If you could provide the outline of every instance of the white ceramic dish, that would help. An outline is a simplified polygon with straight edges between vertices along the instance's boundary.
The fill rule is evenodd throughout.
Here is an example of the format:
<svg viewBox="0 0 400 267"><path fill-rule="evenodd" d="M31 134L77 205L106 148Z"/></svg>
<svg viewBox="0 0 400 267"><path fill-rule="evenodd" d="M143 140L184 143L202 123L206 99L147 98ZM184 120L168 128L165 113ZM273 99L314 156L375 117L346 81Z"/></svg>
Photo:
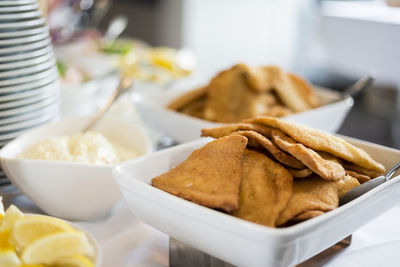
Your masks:
<svg viewBox="0 0 400 267"><path fill-rule="evenodd" d="M48 32L48 30L49 30L47 25L45 25L45 26L37 28L32 29L15 31L9 32L0 32L0 38L14 38L18 37L29 36L39 34L44 32ZM1 13L1 7L0 9L0 15Z"/></svg>
<svg viewBox="0 0 400 267"><path fill-rule="evenodd" d="M34 11L21 13L7 14L0 14L0 21L3 20L12 20L23 19L32 18L36 18L40 16L41 16L41 12L38 10Z"/></svg>
<svg viewBox="0 0 400 267"><path fill-rule="evenodd" d="M8 63L0 64L0 70L8 70L18 68L36 67L38 64L44 64L50 60L54 59L54 54L51 52L41 55L41 56L29 59L12 62Z"/></svg>
<svg viewBox="0 0 400 267"><path fill-rule="evenodd" d="M6 79L10 77L30 75L48 69L56 64L54 57L50 57L50 58L39 64L37 64L33 66L28 66L14 70L0 72L0 79Z"/></svg>
<svg viewBox="0 0 400 267"><path fill-rule="evenodd" d="M58 88L54 87L52 88L54 89L48 92L37 95L35 95L31 97L27 97L22 99L0 103L0 111L7 109L15 108L20 107L27 105L36 103L48 99L48 98L57 97L59 94Z"/></svg>
<svg viewBox="0 0 400 267"><path fill-rule="evenodd" d="M15 101L16 101L36 96L38 95L47 94L56 90L56 86L59 84L55 81L51 83L42 87L31 89L33 90L28 90L11 94L0 95L0 104L4 102Z"/></svg>
<svg viewBox="0 0 400 267"><path fill-rule="evenodd" d="M23 60L30 59L44 55L48 53L52 53L52 48L50 45L43 48L32 51L27 52L14 55L6 56L0 56L0 62L3 63L14 63L12 62Z"/></svg>
<svg viewBox="0 0 400 267"><path fill-rule="evenodd" d="M58 74L53 71L54 72L45 77L36 81L33 81L16 85L1 87L0 88L0 96L8 96L8 95L20 93L38 89L39 88L53 84L58 83Z"/></svg>
<svg viewBox="0 0 400 267"><path fill-rule="evenodd" d="M106 215L122 196L112 177L112 165L99 165L76 163L71 162L18 159L17 155L30 146L46 138L77 133L87 125L91 117L75 117L42 126L27 132L10 142L0 150L1 165L3 170L14 185L44 211L51 215L72 220L90 220L97 219ZM142 155L150 153L152 148L150 139L143 130L130 123L110 117L105 117L96 128L109 139L135 151Z"/></svg>
<svg viewBox="0 0 400 267"><path fill-rule="evenodd" d="M5 23L0 23L0 29L7 29L14 28L23 29L37 26L41 26L45 24L45 19L43 18L38 18L34 19L21 22Z"/></svg>
<svg viewBox="0 0 400 267"><path fill-rule="evenodd" d="M4 110L0 110L0 118L2 118L10 116L18 115L40 109L45 107L49 105L54 102L59 101L59 94L57 93L49 97L44 100L38 102L31 105L28 105L20 107L12 108Z"/></svg>
<svg viewBox="0 0 400 267"><path fill-rule="evenodd" d="M36 10L40 7L39 6L38 3L32 3L34 4L30 4L18 6L0 6L0 13L5 13L22 12Z"/></svg>
<svg viewBox="0 0 400 267"><path fill-rule="evenodd" d="M9 117L0 119L0 127L4 125L15 123L32 119L34 118L43 116L47 114L58 114L59 106L59 102L55 102L41 109L36 110L31 112L23 113L19 115Z"/></svg>
<svg viewBox="0 0 400 267"><path fill-rule="evenodd" d="M177 90L167 90L163 92L159 92L152 94L144 94L138 99L134 99L143 118L151 127L164 134L176 140L180 143L196 140L200 137L201 129L209 127L214 127L220 124L192 117L166 108L167 104L186 91ZM341 100L336 92L328 89L316 89L316 93L323 103L330 103L314 109L285 117L286 119L305 124L318 129L328 132L335 132L338 130L354 102L352 98Z"/></svg>
<svg viewBox="0 0 400 267"><path fill-rule="evenodd" d="M49 37L49 36L48 32L43 32L35 35L22 37L18 38L14 38L2 40L0 40L0 46L21 45L20 44L36 42L37 41L42 40Z"/></svg>
<svg viewBox="0 0 400 267"><path fill-rule="evenodd" d="M33 74L28 76L11 79L4 80L0 80L0 87L4 87L7 86L20 84L25 83L29 83L37 81L43 79L51 77L53 78L58 76L58 72L55 66L49 69L35 74ZM2 92L2 88L0 88L0 92Z"/></svg>
<svg viewBox="0 0 400 267"><path fill-rule="evenodd" d="M263 226L243 220L234 217L196 204L174 196L151 186L150 183L152 178L168 171L172 167L185 160L191 152L207 143L211 139L205 138L155 153L139 159L129 161L116 166L113 170L113 174L131 211L138 217L146 223L186 244L237 266L293 266L315 255L351 234L357 229L372 220L398 203L400 199L400 176L396 176L388 182L379 186L355 200L328 213L290 227L277 229ZM400 161L400 151L358 140L346 138L350 142L364 149L388 168Z"/></svg>
<svg viewBox="0 0 400 267"><path fill-rule="evenodd" d="M53 113L50 113L42 115L43 116L38 116L29 120L24 121L11 124L5 125L0 126L0 135L5 132L16 131L18 131L22 129L30 128L34 126L40 125L47 122L51 121L60 114L56 112Z"/></svg>
<svg viewBox="0 0 400 267"><path fill-rule="evenodd" d="M46 38L46 39L32 43L22 45L18 46L13 46L6 48L0 48L0 55L6 55L12 53L18 53L32 50L42 48L49 45L51 42L50 38Z"/></svg>
<svg viewBox="0 0 400 267"><path fill-rule="evenodd" d="M0 6L10 6L23 5L32 4L36 2L36 0L15 0L11 1L4 0L0 1Z"/></svg>

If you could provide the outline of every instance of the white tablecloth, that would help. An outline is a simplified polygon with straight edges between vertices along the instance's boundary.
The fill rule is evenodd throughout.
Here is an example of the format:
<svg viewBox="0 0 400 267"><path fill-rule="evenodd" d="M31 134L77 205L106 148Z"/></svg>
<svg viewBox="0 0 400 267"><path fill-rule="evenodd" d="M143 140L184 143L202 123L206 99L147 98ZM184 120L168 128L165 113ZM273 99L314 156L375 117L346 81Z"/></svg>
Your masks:
<svg viewBox="0 0 400 267"><path fill-rule="evenodd" d="M90 232L99 241L103 254L103 262L102 267L151 267L168 266L168 236L145 224L136 218L128 209L126 205L122 199L114 208L109 216L101 220L94 222L74 222ZM400 227L398 227L400 220L400 205L393 208L384 214L353 233L352 244L333 258L323 266L336 267L350 267L359 266L368 267L383 266L387 267L400 265ZM11 203L17 204L24 212L41 213L25 196L20 195L13 198L4 193L5 206Z"/></svg>

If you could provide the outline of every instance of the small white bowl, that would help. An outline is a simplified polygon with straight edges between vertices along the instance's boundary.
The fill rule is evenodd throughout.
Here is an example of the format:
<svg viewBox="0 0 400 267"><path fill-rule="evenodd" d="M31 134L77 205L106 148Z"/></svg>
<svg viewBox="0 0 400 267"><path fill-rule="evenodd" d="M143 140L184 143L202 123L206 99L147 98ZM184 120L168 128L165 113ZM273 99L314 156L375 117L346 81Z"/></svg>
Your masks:
<svg viewBox="0 0 400 267"><path fill-rule="evenodd" d="M25 159L16 158L19 154L33 144L48 138L63 135L69 135L79 132L90 122L91 116L75 117L44 125L24 133L1 149L0 156L2 168L12 183L46 213L55 216L71 220L93 220L103 217L108 214L116 202L121 198L121 194L112 177L111 171L114 165L97 165L71 162ZM136 151L141 155L149 154L152 149L150 138L143 130L132 124L112 117L104 117L95 128L110 140Z"/></svg>

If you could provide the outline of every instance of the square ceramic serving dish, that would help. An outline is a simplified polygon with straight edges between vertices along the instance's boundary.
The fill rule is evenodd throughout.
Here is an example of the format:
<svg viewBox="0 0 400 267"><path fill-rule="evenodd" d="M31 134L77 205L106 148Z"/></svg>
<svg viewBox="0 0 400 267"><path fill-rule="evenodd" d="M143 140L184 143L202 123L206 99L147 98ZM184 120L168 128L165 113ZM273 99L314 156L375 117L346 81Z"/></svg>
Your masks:
<svg viewBox="0 0 400 267"><path fill-rule="evenodd" d="M234 265L241 266L290 266L300 263L326 249L349 235L362 226L383 213L399 202L400 198L400 177L396 176L389 181L377 187L358 198L332 211L320 216L286 228L270 228L243 220L212 209L195 204L155 188L150 185L152 178L166 172L186 159L191 152L209 142L209 137L154 153L136 160L132 160L116 166L113 170L113 175L121 190L124 198L135 215L146 223L156 228L174 238L190 246ZM364 149L388 169L400 160L400 151L354 139L344 138L350 142Z"/></svg>
<svg viewBox="0 0 400 267"><path fill-rule="evenodd" d="M189 116L166 108L170 102L188 91L187 89L177 88L171 88L171 89L161 92L143 94L139 97L134 98L139 111L145 122L157 131L170 137L181 143L192 141L200 138L201 129L221 125L221 124ZM332 90L324 88L315 88L317 95L323 105L317 108L287 116L284 118L292 121L308 125L310 127L333 133L337 131L341 125L352 107L354 102L353 98L349 97L345 99L341 99L340 95L336 92Z"/></svg>

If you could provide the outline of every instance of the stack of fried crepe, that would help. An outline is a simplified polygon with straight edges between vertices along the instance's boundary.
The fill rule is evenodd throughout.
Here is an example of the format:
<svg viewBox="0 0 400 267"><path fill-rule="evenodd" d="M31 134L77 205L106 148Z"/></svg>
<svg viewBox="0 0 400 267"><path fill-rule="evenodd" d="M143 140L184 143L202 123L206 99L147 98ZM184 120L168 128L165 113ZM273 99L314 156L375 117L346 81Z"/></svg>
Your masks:
<svg viewBox="0 0 400 267"><path fill-rule="evenodd" d="M271 117L257 117L243 122L202 130L202 135L217 138L194 152L188 159L168 172L152 179L153 186L196 203L212 208L219 209L242 219L272 227L281 227L318 216L338 207L339 198L351 189L382 174L385 170L384 166L372 159L370 155L340 138L308 127Z"/></svg>
<svg viewBox="0 0 400 267"><path fill-rule="evenodd" d="M176 99L169 104L168 108L196 117L212 121L228 123L237 122L260 115L265 115L279 117L313 108L319 106L319 101L310 85L298 76L283 71L277 66L250 67L244 64L237 64L230 69L220 72L217 76L212 79L208 85L189 92Z"/></svg>

